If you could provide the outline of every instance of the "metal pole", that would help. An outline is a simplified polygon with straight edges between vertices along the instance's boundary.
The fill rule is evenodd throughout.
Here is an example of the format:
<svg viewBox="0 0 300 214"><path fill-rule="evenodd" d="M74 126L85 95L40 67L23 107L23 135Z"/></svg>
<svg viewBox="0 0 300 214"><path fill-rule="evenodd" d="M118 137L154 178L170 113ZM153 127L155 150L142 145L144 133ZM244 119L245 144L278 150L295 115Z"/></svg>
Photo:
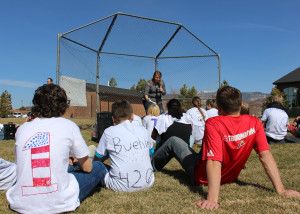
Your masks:
<svg viewBox="0 0 300 214"><path fill-rule="evenodd" d="M159 57L167 47L169 44L174 38L181 28L181 26L179 26L174 33L167 42L157 55L156 58L160 58Z"/></svg>
<svg viewBox="0 0 300 214"><path fill-rule="evenodd" d="M91 97L91 119L93 114L92 113L93 106L93 103L92 94Z"/></svg>
<svg viewBox="0 0 300 214"><path fill-rule="evenodd" d="M101 52L109 35L114 24L117 18L117 14L118 15L117 13L115 16L114 14L114 17L109 27L103 40L99 48L99 52Z"/></svg>
<svg viewBox="0 0 300 214"><path fill-rule="evenodd" d="M157 61L156 57L155 60L155 71L158 70Z"/></svg>
<svg viewBox="0 0 300 214"><path fill-rule="evenodd" d="M97 68L96 83L96 115L95 120L96 118L96 125L97 123L97 114L98 110L99 94L99 73L100 61L100 57L98 52L97 57Z"/></svg>
<svg viewBox="0 0 300 214"><path fill-rule="evenodd" d="M57 67L56 80L56 84L59 85L59 81L60 67L60 39L61 35L59 33L57 36Z"/></svg>
<svg viewBox="0 0 300 214"><path fill-rule="evenodd" d="M216 55L218 56L218 77L219 75L218 80L219 84L218 84L220 89L221 85L221 74L220 61L220 54Z"/></svg>

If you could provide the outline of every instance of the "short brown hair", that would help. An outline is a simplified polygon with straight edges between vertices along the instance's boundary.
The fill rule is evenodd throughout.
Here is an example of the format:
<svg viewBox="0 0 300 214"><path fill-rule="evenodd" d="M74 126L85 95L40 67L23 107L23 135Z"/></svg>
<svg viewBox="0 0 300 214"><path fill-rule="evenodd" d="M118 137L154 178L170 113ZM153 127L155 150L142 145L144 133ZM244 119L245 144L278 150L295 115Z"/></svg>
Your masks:
<svg viewBox="0 0 300 214"><path fill-rule="evenodd" d="M216 100L214 99L208 99L206 102L206 106L210 105L212 108L216 108L217 107L216 104Z"/></svg>
<svg viewBox="0 0 300 214"><path fill-rule="evenodd" d="M218 107L221 107L224 111L229 113L240 112L242 101L242 96L241 92L237 89L233 87L229 86L224 86L220 88L217 90L216 100Z"/></svg>
<svg viewBox="0 0 300 214"><path fill-rule="evenodd" d="M249 114L250 109L249 104L248 104L244 102L242 102L240 114Z"/></svg>
<svg viewBox="0 0 300 214"><path fill-rule="evenodd" d="M33 105L32 110L32 115L35 117L45 117L43 118L59 117L63 115L68 107L68 101L67 96L65 90L58 85L52 84L45 84L36 90L32 101Z"/></svg>
<svg viewBox="0 0 300 214"><path fill-rule="evenodd" d="M122 100L118 100L112 104L112 115L114 119L115 119L117 123L119 123L123 120L131 119L131 115L133 114L133 110L131 105L128 101Z"/></svg>

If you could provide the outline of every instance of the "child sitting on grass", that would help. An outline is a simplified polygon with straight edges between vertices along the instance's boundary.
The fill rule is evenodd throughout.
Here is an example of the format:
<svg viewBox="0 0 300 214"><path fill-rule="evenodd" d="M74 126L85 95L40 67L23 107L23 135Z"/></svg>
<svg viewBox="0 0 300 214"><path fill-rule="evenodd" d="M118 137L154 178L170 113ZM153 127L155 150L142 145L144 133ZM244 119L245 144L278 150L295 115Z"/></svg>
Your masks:
<svg viewBox="0 0 300 214"><path fill-rule="evenodd" d="M71 121L61 117L65 112L68 107L68 101L66 93L60 86L53 84L49 84L40 87L36 90L34 95L32 112L34 119L21 125L16 133L15 154L17 181L12 187L8 189L6 196L12 210L22 213L59 213L73 211L79 206L81 201L96 187L105 174L105 166L101 163L92 163L88 156L90 152L83 138L77 125ZM77 159L82 171L68 173L67 171L69 164L69 155L71 153Z"/></svg>
<svg viewBox="0 0 300 214"><path fill-rule="evenodd" d="M153 130L156 125L157 119L160 114L160 110L158 105L156 104L151 104L149 108L148 109L147 114L143 119L143 125L147 130L150 136L151 136Z"/></svg>
<svg viewBox="0 0 300 214"><path fill-rule="evenodd" d="M102 162L109 158L111 163L104 178L104 183L107 188L116 191L132 192L151 188L154 182L154 175L150 160L149 150L153 150L153 141L143 126L137 126L132 124L133 116L133 111L132 107L128 101L116 101L112 106L112 118L115 125L110 127L105 130L101 138L95 153L94 162L100 161Z"/></svg>

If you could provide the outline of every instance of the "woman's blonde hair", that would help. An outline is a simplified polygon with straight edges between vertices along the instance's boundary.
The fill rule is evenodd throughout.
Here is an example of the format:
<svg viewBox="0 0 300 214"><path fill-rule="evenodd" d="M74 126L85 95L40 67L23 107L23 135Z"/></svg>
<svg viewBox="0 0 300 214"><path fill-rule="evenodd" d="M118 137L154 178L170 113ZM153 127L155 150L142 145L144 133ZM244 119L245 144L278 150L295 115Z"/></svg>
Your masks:
<svg viewBox="0 0 300 214"><path fill-rule="evenodd" d="M151 104L148 109L147 114L147 115L156 116L156 117L160 115L160 110L158 105L156 104Z"/></svg>
<svg viewBox="0 0 300 214"><path fill-rule="evenodd" d="M205 117L204 113L201 108L201 101L200 97L196 96L192 98L192 105L195 107L197 107L202 116L202 117L204 120L205 122Z"/></svg>

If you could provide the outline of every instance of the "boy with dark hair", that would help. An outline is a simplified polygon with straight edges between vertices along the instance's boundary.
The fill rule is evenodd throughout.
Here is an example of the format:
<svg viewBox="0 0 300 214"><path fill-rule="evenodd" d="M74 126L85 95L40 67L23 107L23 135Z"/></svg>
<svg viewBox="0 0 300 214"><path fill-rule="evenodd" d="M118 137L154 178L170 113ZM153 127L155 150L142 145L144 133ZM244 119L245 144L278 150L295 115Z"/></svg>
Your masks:
<svg viewBox="0 0 300 214"><path fill-rule="evenodd" d="M283 97L280 95L276 95L272 97L272 101L268 106L268 107L263 113L261 120L264 126L266 127L265 132L269 144L281 144L286 143L285 138L287 134L287 128L289 124L289 118L282 105L283 101Z"/></svg>
<svg viewBox="0 0 300 214"><path fill-rule="evenodd" d="M48 78L47 80L47 84L53 84L53 79L52 78Z"/></svg>
<svg viewBox="0 0 300 214"><path fill-rule="evenodd" d="M220 184L233 182L237 179L239 174L249 157L253 148L257 152L260 160L277 193L282 195L291 196L300 196L300 193L292 190L285 190L280 177L276 163L269 149L263 127L261 123L257 118L250 115L240 115L240 110L242 102L242 97L240 91L230 86L224 86L218 90L216 99L217 99L219 115L218 117L209 118L206 122L203 143L203 147L198 155L188 148L182 140L178 138L170 138L153 156L152 160L153 168L157 170L162 169L173 156L177 159L190 176L194 177L197 184L208 184L208 191L207 200L202 201L197 205L202 209L216 209L219 207L218 200Z"/></svg>
<svg viewBox="0 0 300 214"><path fill-rule="evenodd" d="M130 192L142 190L152 187L154 180L154 175L150 160L149 150L153 150L153 145L152 140L147 131L143 126L137 126L132 123L133 117L133 111L129 101L116 101L112 106L112 118L115 125L110 127L105 130L101 138L95 153L94 161L104 161L108 158L110 158L111 165L107 167L109 169L105 176L104 181L106 188L116 191L121 191Z"/></svg>
<svg viewBox="0 0 300 214"><path fill-rule="evenodd" d="M7 191L6 196L10 204L10 208L20 213L59 213L73 211L79 206L81 201L92 191L105 175L105 166L101 163L92 163L88 156L90 152L83 138L77 125L71 121L61 117L65 112L68 107L68 102L66 93L60 86L52 84L40 86L34 93L32 113L35 118L19 127L16 134L15 152L15 157L17 172L17 183ZM71 152L78 161L82 171L68 173L67 171L69 164L69 155Z"/></svg>

